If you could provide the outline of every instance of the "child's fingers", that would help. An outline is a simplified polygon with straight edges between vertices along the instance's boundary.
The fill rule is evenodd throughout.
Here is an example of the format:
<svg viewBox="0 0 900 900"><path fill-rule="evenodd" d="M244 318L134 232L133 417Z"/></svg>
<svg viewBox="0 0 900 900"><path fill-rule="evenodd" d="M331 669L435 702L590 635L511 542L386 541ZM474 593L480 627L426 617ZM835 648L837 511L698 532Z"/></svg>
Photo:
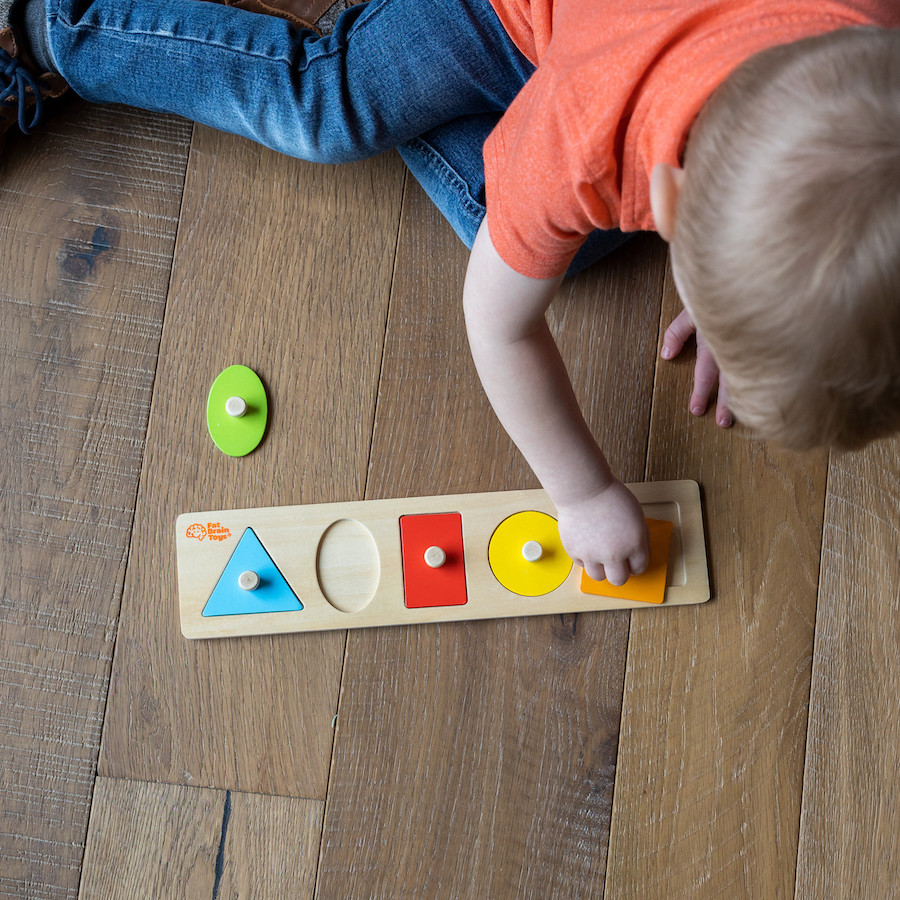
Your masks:
<svg viewBox="0 0 900 900"><path fill-rule="evenodd" d="M687 311L683 310L670 325L664 334L663 345L661 354L664 359L671 359L679 354L688 340L695 333L695 327Z"/></svg>
<svg viewBox="0 0 900 900"><path fill-rule="evenodd" d="M701 344L698 348L697 359L695 366L693 391L690 399L690 410L693 415L701 415L706 411L710 397L719 380L719 370L711 354L705 346Z"/></svg>
<svg viewBox="0 0 900 900"><path fill-rule="evenodd" d="M644 551L639 551L631 555L628 560L629 567L632 574L639 575L645 572L649 563L649 554Z"/></svg>
<svg viewBox="0 0 900 900"><path fill-rule="evenodd" d="M604 565L606 579L612 584L616 586L624 585L628 579L630 573L627 565L624 561Z"/></svg>
<svg viewBox="0 0 900 900"><path fill-rule="evenodd" d="M586 563L576 560L575 562L584 568L588 576L595 581L602 581L607 577L605 568L602 564L590 562Z"/></svg>
<svg viewBox="0 0 900 900"><path fill-rule="evenodd" d="M716 409L716 421L719 426L727 428L733 424L734 418L728 405L728 400L726 388L722 379L720 377Z"/></svg>

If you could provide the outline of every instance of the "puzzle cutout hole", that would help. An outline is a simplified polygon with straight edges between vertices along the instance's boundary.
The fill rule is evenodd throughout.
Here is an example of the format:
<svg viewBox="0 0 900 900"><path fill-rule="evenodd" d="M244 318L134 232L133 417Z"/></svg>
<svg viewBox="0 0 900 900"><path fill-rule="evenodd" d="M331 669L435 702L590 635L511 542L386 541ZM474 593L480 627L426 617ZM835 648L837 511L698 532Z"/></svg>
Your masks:
<svg viewBox="0 0 900 900"><path fill-rule="evenodd" d="M357 613L366 607L376 594L381 576L381 564L377 546L371 532L358 521L351 519L339 519L327 527L319 543L316 558L316 568L319 585L323 595L333 607L345 613Z"/></svg>

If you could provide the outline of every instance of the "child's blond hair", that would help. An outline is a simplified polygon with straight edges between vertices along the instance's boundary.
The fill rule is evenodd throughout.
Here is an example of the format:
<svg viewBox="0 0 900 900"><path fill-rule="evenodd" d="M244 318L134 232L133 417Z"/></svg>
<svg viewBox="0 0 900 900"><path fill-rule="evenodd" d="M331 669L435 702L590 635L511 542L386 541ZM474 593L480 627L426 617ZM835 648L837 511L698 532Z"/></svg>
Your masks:
<svg viewBox="0 0 900 900"><path fill-rule="evenodd" d="M681 296L720 366L734 415L758 432L797 450L826 445L848 450L900 429L900 31L855 27L768 50L743 63L716 91L692 129L685 157L685 180L679 199L672 248L673 268Z"/></svg>

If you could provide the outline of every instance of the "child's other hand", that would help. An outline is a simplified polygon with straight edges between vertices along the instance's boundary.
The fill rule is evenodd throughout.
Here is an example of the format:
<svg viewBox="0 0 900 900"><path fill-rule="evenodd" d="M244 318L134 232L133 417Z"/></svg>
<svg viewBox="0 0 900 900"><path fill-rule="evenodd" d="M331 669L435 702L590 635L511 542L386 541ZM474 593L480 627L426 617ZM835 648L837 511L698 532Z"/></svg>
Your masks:
<svg viewBox="0 0 900 900"><path fill-rule="evenodd" d="M733 423L733 416L728 406L725 385L721 378L719 369L702 335L697 334L697 356L694 373L694 384L689 405L691 413L697 416L703 415L708 407L711 394L718 384L716 407L716 423L722 427L730 427ZM687 310L683 310L671 324L665 333L663 342L662 355L663 359L671 359L679 354L691 336L696 333L696 328Z"/></svg>
<svg viewBox="0 0 900 900"><path fill-rule="evenodd" d="M566 550L576 564L581 565L590 577L596 580L608 579L612 584L623 585L631 574L642 574L649 563L649 543L647 527L641 507L632 493L619 481L613 480L609 486L598 494L558 508L560 537Z"/></svg>

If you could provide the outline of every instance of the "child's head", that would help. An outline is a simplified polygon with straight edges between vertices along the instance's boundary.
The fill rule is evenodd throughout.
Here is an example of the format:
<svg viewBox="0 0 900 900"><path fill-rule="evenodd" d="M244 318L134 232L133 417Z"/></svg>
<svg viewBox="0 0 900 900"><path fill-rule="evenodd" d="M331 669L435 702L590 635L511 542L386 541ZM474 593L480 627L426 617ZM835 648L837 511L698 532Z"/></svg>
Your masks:
<svg viewBox="0 0 900 900"><path fill-rule="evenodd" d="M673 269L681 296L721 369L735 416L763 435L799 450L824 445L850 449L900 429L900 31L862 28L844 30L766 51L745 62L713 95L690 133L672 238Z"/></svg>

